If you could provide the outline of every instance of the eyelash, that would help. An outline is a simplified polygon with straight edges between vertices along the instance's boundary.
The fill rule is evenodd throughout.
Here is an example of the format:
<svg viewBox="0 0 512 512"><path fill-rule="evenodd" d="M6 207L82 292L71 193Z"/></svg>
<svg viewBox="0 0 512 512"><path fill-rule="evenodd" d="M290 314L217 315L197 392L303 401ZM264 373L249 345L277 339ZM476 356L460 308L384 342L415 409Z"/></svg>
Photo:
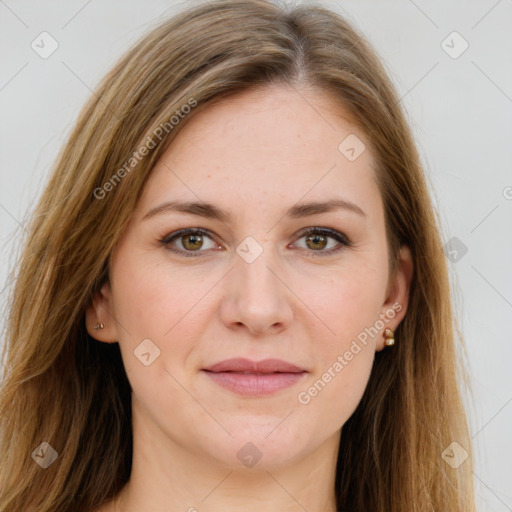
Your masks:
<svg viewBox="0 0 512 512"><path fill-rule="evenodd" d="M340 245L327 251L318 251L310 250L310 251L314 257L331 255L340 251L347 247L351 247L352 243L345 235L333 229L321 227L312 227L301 231L300 234L299 239L311 234L317 234L327 236L336 240L340 243ZM202 228L188 228L179 230L168 235L161 239L160 243L172 252L187 257L198 257L194 252L200 253L205 251L184 251L170 247L171 242L180 237L186 235L200 235L212 238L212 236L210 232Z"/></svg>

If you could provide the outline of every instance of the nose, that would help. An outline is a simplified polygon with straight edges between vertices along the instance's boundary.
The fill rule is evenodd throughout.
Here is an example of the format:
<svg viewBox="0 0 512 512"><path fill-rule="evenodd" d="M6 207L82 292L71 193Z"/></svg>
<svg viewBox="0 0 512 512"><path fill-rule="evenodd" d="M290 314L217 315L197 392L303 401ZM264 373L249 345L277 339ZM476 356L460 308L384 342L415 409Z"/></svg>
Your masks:
<svg viewBox="0 0 512 512"><path fill-rule="evenodd" d="M224 278L223 296L220 311L221 319L228 328L246 329L253 335L275 334L289 327L293 319L293 293L286 283L286 273L272 250L267 246L254 261L244 259L237 254L234 260L234 267Z"/></svg>

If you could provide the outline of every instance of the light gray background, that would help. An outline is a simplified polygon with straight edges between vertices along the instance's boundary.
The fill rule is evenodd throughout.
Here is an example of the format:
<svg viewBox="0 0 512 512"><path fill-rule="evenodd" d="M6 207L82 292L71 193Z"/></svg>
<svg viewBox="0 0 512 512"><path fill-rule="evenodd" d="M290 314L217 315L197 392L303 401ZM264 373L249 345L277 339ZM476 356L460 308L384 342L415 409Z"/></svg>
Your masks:
<svg viewBox="0 0 512 512"><path fill-rule="evenodd" d="M456 237L467 249L467 254L451 242L449 259L457 311L467 342L475 402L467 395L476 460L475 479L479 511L512 512L512 388L510 320L512 316L512 122L512 0L448 1L407 0L387 1L328 1L322 3L346 15L375 45L396 84L408 113L443 222L443 242ZM58 151L68 135L78 111L100 79L123 52L143 33L188 2L156 1L28 1L0 0L0 237L1 299L5 303L7 271L14 261L17 231L22 230L27 209L34 205ZM43 30L49 32L59 45L53 54L44 60L30 46ZM447 54L440 44L456 30L470 46L457 59ZM455 53L463 44L452 36L446 40Z"/></svg>

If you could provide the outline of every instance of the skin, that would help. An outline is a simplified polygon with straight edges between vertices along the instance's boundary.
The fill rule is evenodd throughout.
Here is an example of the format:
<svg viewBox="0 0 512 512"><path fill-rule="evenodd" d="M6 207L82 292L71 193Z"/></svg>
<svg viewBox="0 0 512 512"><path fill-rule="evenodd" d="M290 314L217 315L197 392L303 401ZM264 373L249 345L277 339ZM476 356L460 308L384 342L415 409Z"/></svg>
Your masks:
<svg viewBox="0 0 512 512"><path fill-rule="evenodd" d="M382 198L374 178L375 161L368 138L343 115L339 105L328 93L303 87L296 89L276 84L246 91L210 106L191 117L154 168L128 226L114 253L109 279L87 311L87 328L92 337L107 343L118 342L132 390L134 445L132 476L115 501L116 511L276 511L335 511L334 481L341 429L359 403L366 386L376 351L384 349L384 327L396 329L405 314L413 266L409 248L402 247L397 274L390 275ZM201 369L233 356L251 359L280 358L308 370L300 383L265 397L242 397L212 381ZM351 346L359 334L393 309L393 304L402 306L361 349L306 405L297 397L321 377ZM152 208L167 200L207 201L231 212L234 220L226 222L183 213L168 212L141 219ZM299 202L323 201L337 197L356 203L366 216L342 208L298 219L283 217L287 209ZM348 237L353 245L329 254L340 242L330 237L310 241L300 230L317 226L333 228ZM204 228L212 234L197 241L178 236L169 246L193 256L175 254L158 241L181 228ZM367 147L355 161L349 161L337 148L348 134L354 133ZM160 356L146 367L133 353L143 339L149 339L160 349ZM263 252L250 264L235 251L248 235L255 239ZM236 454L250 441L262 456L252 468L243 464ZM110 501L98 510L115 510ZM106 324L100 331L93 328L97 322Z"/></svg>

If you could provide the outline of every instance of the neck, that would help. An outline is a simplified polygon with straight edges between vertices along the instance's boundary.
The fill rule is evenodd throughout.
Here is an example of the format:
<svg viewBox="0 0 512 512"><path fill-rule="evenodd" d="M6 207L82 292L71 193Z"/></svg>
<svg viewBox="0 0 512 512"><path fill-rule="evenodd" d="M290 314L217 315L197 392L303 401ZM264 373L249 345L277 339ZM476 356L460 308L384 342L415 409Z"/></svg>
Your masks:
<svg viewBox="0 0 512 512"><path fill-rule="evenodd" d="M188 512L229 512L243 510L247 512L297 512L306 510L310 512L336 512L335 487L335 477L340 431L327 439L311 453L297 456L287 464L272 465L270 461L265 461L264 457L252 467L231 467L200 452L194 452L145 423L134 427L132 470L129 481L115 499L115 512L133 512L141 510L174 510Z"/></svg>

